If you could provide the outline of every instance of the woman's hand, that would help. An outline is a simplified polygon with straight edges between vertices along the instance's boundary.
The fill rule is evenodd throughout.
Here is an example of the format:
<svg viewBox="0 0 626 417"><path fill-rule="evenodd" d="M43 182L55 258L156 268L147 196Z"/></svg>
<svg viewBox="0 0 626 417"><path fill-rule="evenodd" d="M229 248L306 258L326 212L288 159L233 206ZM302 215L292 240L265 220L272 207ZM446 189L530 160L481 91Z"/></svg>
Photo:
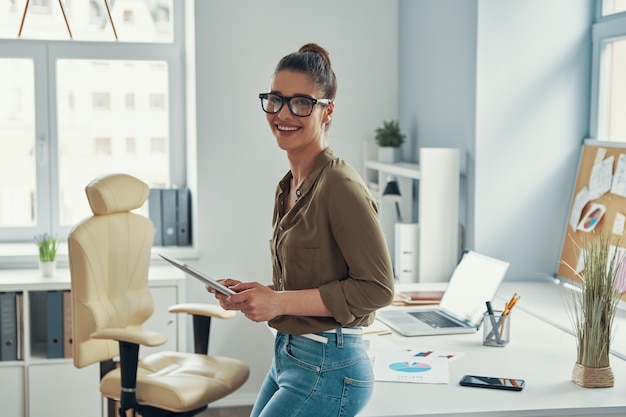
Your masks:
<svg viewBox="0 0 626 417"><path fill-rule="evenodd" d="M215 291L207 286L208 291L214 293L222 308L229 310L236 310L240 311L248 318L253 321L258 322L267 321L281 314L280 311L279 295L271 288L257 282L244 283L233 279L218 280L224 285L236 292L238 294L227 296Z"/></svg>

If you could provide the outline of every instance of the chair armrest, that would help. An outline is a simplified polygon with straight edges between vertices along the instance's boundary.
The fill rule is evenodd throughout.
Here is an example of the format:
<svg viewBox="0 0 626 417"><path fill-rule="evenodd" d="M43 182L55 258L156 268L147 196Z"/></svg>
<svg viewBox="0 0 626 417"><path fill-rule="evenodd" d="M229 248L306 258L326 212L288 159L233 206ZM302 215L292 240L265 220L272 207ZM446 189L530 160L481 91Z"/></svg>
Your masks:
<svg viewBox="0 0 626 417"><path fill-rule="evenodd" d="M95 339L106 339L132 343L140 345L153 347L154 346L159 346L165 344L167 340L167 336L157 332L153 331L138 329L115 328L98 330L91 334L91 337Z"/></svg>
<svg viewBox="0 0 626 417"><path fill-rule="evenodd" d="M209 317L214 317L222 319L233 319L237 314L233 311L228 311L217 305L198 303L183 303L171 306L168 310L171 313L185 313Z"/></svg>

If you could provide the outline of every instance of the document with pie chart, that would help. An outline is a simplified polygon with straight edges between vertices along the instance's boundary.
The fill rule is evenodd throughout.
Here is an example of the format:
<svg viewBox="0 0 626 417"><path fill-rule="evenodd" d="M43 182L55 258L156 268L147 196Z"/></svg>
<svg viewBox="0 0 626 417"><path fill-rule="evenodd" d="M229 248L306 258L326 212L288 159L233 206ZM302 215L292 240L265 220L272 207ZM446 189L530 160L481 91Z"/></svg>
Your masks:
<svg viewBox="0 0 626 417"><path fill-rule="evenodd" d="M449 372L449 362L455 359L461 355L460 353L448 353L438 352L426 349L419 349L408 347L393 346L395 347L387 347L377 350L374 359L374 376L376 381L394 382L417 383L448 384L450 379Z"/></svg>

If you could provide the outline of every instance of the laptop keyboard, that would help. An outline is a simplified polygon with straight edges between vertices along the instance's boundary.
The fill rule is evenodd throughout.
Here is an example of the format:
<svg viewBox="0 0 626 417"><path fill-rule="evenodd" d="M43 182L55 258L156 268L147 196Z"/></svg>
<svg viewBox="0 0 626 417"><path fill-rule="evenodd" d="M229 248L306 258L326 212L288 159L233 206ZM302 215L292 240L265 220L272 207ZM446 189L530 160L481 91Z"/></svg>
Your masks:
<svg viewBox="0 0 626 417"><path fill-rule="evenodd" d="M434 328L444 328L459 327L463 327L462 325L444 316L436 311L417 311L413 312L410 312L411 315L417 318L423 322Z"/></svg>

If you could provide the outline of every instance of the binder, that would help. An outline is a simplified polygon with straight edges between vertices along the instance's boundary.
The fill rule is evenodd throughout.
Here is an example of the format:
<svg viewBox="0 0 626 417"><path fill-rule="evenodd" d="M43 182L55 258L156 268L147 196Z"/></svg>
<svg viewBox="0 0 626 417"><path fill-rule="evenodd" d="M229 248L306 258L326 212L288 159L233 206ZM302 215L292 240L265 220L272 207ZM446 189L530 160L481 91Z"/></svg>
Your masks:
<svg viewBox="0 0 626 417"><path fill-rule="evenodd" d="M68 290L63 291L63 358L73 358L72 337L72 315L71 296L71 292Z"/></svg>
<svg viewBox="0 0 626 417"><path fill-rule="evenodd" d="M63 358L63 291L46 291L46 331L47 335L46 338L47 358L51 359L58 358Z"/></svg>
<svg viewBox="0 0 626 417"><path fill-rule="evenodd" d="M149 213L149 217L152 222L154 226L154 238L153 245L158 246L162 246L162 217L161 215L162 211L161 207L162 203L161 198L161 189L150 189L148 204Z"/></svg>
<svg viewBox="0 0 626 417"><path fill-rule="evenodd" d="M175 246L177 243L176 223L177 215L177 189L170 188L161 190L162 213L161 211L162 219L162 246Z"/></svg>
<svg viewBox="0 0 626 417"><path fill-rule="evenodd" d="M187 246L191 245L191 239L190 220L191 216L190 205L190 191L188 187L184 187L176 190L177 198L177 217L176 221L177 231L177 246Z"/></svg>
<svg viewBox="0 0 626 417"><path fill-rule="evenodd" d="M5 292L0 294L0 360L7 361L17 360L17 339L16 296L16 292Z"/></svg>
<svg viewBox="0 0 626 417"><path fill-rule="evenodd" d="M23 292L16 293L16 310L17 332L16 342L17 356L17 360L23 360L24 358L23 340L24 326L24 315L23 308L24 310L23 297Z"/></svg>

